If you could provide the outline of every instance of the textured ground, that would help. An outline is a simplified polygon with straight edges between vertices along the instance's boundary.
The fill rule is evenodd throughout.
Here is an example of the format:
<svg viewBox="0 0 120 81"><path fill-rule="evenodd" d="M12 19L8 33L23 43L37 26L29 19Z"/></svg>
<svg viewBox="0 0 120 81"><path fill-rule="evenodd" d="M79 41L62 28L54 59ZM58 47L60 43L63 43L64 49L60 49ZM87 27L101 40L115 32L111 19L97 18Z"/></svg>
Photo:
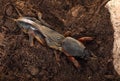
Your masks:
<svg viewBox="0 0 120 81"><path fill-rule="evenodd" d="M120 5L120 0L113 0L109 1L106 5L106 9L107 7L109 11L111 16L111 22L113 23L114 35L114 39L113 52L113 64L115 68L115 69L120 76L120 58L119 60L120 56L119 53L120 55L120 37L119 39L120 33L119 34L120 30L120 18L119 20L120 16L120 13L119 15L120 11L119 9Z"/></svg>
<svg viewBox="0 0 120 81"><path fill-rule="evenodd" d="M112 54L113 42L113 28L110 21L110 15L108 11L104 6L106 2L103 2L107 0L33 0L11 0L11 2L8 0L0 0L0 54L0 80L3 81L57 81L83 81L119 81L119 78L114 70L112 62L113 62ZM59 55L60 53L60 65L57 64L53 50L46 46L41 46L38 41L35 40L35 44L32 48L28 41L28 35L24 34L21 30L16 24L16 23L9 19L5 18L6 15L12 17L18 17L18 15L15 11L13 7L9 4L13 3L20 11L24 16L29 16L36 17L37 19L37 14L31 9L33 8L43 13L43 19L53 27L51 28L64 35L67 31L71 37L78 39L77 38L85 36L89 36L94 37L94 40L90 42L85 43L85 46L93 52L98 58L96 59L86 61L82 60L78 57L77 56L77 60L81 63L81 68L77 71L70 61L69 62L65 55L62 53L58 52Z"/></svg>

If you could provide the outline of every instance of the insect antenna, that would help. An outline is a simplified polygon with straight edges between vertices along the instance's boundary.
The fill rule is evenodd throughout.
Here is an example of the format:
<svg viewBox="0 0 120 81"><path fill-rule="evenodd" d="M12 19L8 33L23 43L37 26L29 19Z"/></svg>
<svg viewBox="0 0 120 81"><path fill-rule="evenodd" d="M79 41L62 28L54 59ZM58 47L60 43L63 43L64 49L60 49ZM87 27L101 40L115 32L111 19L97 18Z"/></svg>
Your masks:
<svg viewBox="0 0 120 81"><path fill-rule="evenodd" d="M13 18L7 16L6 18L11 19L9 20L17 21L17 19Z"/></svg>
<svg viewBox="0 0 120 81"><path fill-rule="evenodd" d="M14 7L20 17L22 17L22 15L16 7Z"/></svg>
<svg viewBox="0 0 120 81"><path fill-rule="evenodd" d="M19 16L22 17L23 17L19 10L16 8L14 4L11 4L16 11Z"/></svg>

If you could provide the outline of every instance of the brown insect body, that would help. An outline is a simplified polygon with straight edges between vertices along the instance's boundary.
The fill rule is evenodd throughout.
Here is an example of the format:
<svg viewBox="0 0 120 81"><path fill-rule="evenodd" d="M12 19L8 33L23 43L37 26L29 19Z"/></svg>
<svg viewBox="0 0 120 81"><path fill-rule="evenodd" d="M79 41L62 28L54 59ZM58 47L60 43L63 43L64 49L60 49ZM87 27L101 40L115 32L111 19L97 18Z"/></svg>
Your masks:
<svg viewBox="0 0 120 81"><path fill-rule="evenodd" d="M78 69L80 65L79 64L77 60L73 57L71 56L78 56L82 58L86 58L86 57L90 56L90 52L86 50L86 48L82 43L75 39L71 37L65 37L61 34L49 28L50 25L44 22L45 21L41 19L39 20L35 19L37 18L29 17L21 17L23 16L19 17L18 19L14 19L20 28L22 28L24 32L29 34L30 43L31 42L33 42L33 38L36 38L40 43L44 44L46 41L46 43L49 47L53 49L58 50L65 53L66 57L67 55L68 57Z"/></svg>

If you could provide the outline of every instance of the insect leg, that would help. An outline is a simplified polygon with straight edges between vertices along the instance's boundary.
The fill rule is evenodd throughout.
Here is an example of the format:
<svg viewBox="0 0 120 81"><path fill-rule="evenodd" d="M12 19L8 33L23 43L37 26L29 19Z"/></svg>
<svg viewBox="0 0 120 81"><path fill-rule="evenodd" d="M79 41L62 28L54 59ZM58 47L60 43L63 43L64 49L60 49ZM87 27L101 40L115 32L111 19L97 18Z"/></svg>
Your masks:
<svg viewBox="0 0 120 81"><path fill-rule="evenodd" d="M93 40L93 37L80 37L82 38L78 38L78 41L82 42L91 41Z"/></svg>
<svg viewBox="0 0 120 81"><path fill-rule="evenodd" d="M64 50L63 48L63 53L66 55L70 62L71 61L74 65L78 70L80 67L80 65L78 61L72 56L65 51Z"/></svg>
<svg viewBox="0 0 120 81"><path fill-rule="evenodd" d="M28 32L30 45L31 46L35 45L34 44L33 42L34 38L34 31L31 29L29 29Z"/></svg>

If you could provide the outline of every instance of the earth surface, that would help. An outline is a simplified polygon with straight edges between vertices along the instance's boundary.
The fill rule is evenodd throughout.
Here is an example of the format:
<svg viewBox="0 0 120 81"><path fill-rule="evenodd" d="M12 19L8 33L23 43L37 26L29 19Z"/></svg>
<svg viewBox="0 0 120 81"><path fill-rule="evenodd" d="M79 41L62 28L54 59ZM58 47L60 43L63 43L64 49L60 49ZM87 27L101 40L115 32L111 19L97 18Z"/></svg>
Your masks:
<svg viewBox="0 0 120 81"><path fill-rule="evenodd" d="M113 40L113 35L114 31L110 20L110 15L107 9L104 7L108 0L0 0L0 81L120 81L120 77L119 77L114 69L113 64L112 52L114 39ZM94 38L93 41L86 42L82 43L86 46L86 48L92 51L95 56L97 56L97 59L93 59L87 60L81 59L78 57L74 57L77 59L81 66L79 69L76 69L63 53L57 51L58 56L59 54L60 62L56 61L55 55L54 53L54 49L50 49L48 46L44 46L40 44L37 40L34 40L34 46L31 47L29 41L28 35L23 32L17 25L15 22L10 19L6 18L9 17L14 18L18 18L19 16L14 7L18 8L18 9L23 16L28 16L38 18L36 13L41 12L42 14L42 18L53 27L50 28L64 35L73 37L73 38L77 39L81 37L89 36Z"/></svg>

